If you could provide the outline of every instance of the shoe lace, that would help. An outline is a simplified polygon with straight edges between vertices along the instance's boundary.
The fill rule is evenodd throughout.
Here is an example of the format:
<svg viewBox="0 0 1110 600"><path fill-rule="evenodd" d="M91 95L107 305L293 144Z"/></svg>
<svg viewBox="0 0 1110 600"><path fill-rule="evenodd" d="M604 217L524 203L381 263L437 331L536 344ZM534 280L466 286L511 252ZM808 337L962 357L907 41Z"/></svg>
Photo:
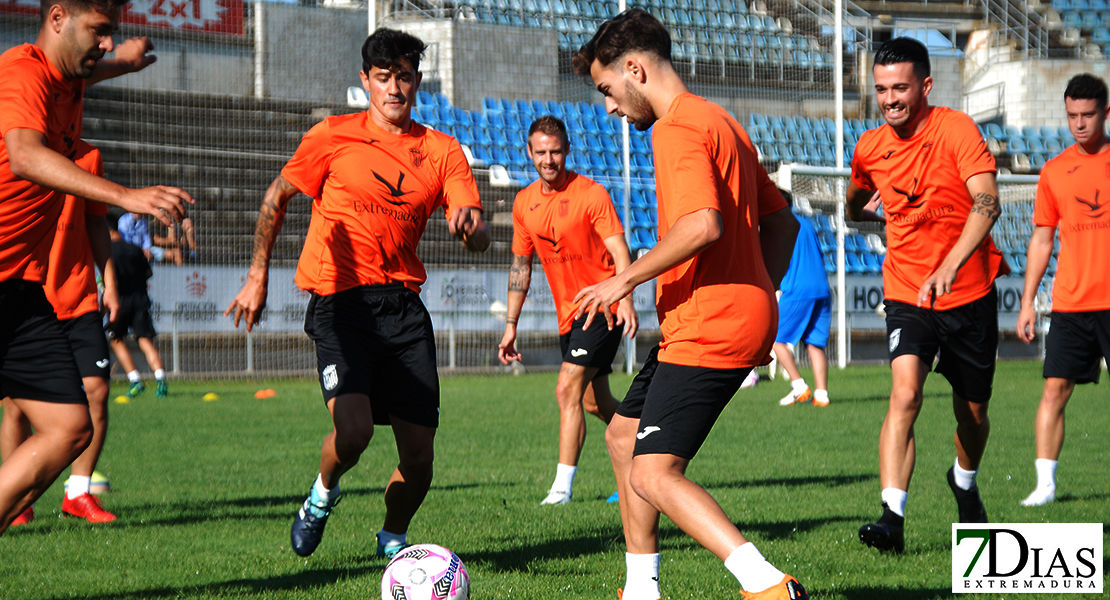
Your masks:
<svg viewBox="0 0 1110 600"><path fill-rule="evenodd" d="M338 503L341 497L337 495L329 500L324 500L319 497L315 489L313 489L309 497L305 502L303 507L306 513L306 516L310 515L318 519L323 519L329 516L331 512Z"/></svg>

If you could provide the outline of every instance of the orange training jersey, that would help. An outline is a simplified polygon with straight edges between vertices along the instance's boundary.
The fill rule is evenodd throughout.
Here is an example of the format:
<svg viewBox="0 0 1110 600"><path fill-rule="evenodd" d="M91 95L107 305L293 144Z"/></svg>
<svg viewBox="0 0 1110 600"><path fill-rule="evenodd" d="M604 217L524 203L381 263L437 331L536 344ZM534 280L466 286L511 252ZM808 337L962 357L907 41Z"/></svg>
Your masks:
<svg viewBox="0 0 1110 600"><path fill-rule="evenodd" d="M1077 146L1073 145L1045 164L1041 171L1035 204L1034 223L1038 226L1059 227L1060 245L1057 270L1053 287L1053 311L1080 312L1110 310L1110 270L1106 266L1110 256L1110 150L1096 155L1080 154Z"/></svg>
<svg viewBox="0 0 1110 600"><path fill-rule="evenodd" d="M431 214L443 204L450 212L461 207L481 208L475 179L457 140L413 122L408 134L389 133L374 124L366 111L349 115L329 117L311 129L281 173L288 182L313 199L311 220L294 281L301 288L324 296L362 285L399 282L417 293L427 274L415 251Z"/></svg>
<svg viewBox="0 0 1110 600"><path fill-rule="evenodd" d="M757 154L746 132L724 109L688 92L675 99L668 111L653 127L653 146L656 168L659 234L663 238L680 217L705 209L715 209L721 214L723 232L717 242L693 258L661 274L657 279L657 309L663 339L659 356L661 362L718 369L750 367L767 363L777 329L778 311L772 285L763 261L758 230L759 218L788 206L758 161Z"/></svg>
<svg viewBox="0 0 1110 600"><path fill-rule="evenodd" d="M66 194L64 207L57 224L57 231L50 251L49 266L44 287L47 298L54 308L58 319L66 320L99 310L98 294L93 256L86 226L86 215L102 218L109 212L105 204ZM75 163L84 170L99 176L103 176L103 163L99 150L80 140Z"/></svg>
<svg viewBox="0 0 1110 600"><path fill-rule="evenodd" d="M884 294L887 299L916 304L919 290L926 280L940 265L961 235L973 204L965 183L971 176L995 171L995 162L974 122L964 113L944 107L933 107L923 130L907 140L900 139L889 125L863 133L856 147L852 164L852 182L861 189L880 192L886 219L888 254L883 267ZM1002 257L989 235L959 271L952 292L936 299L935 310L946 310L967 304L990 293L1002 264Z"/></svg>
<svg viewBox="0 0 1110 600"><path fill-rule="evenodd" d="M37 45L26 44L12 48L0 55L0 175L0 281L21 279L41 283L45 281L49 254L59 216L62 210L64 194L17 177L12 173L6 144L2 137L13 129L28 129L44 133L48 147L70 159L74 159L76 142L81 138L83 80L67 81Z"/></svg>
<svg viewBox="0 0 1110 600"><path fill-rule="evenodd" d="M513 208L513 253L522 256L538 255L552 292L558 316L560 334L567 334L572 327L577 306L573 301L576 294L585 287L599 283L615 274L614 261L602 240L625 233L609 195L603 186L580 174L568 171L568 178L563 188L551 194L544 194L541 179L517 193Z"/></svg>

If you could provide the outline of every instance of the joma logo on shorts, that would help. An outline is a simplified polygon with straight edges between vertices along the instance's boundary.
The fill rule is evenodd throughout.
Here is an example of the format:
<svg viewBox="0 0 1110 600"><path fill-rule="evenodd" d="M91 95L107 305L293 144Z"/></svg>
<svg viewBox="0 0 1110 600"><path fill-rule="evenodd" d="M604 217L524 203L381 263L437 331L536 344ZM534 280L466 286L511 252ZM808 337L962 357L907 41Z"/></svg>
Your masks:
<svg viewBox="0 0 1110 600"><path fill-rule="evenodd" d="M322 373L322 382L326 390L334 390L338 383L338 378L337 369L335 364L331 364L324 369Z"/></svg>

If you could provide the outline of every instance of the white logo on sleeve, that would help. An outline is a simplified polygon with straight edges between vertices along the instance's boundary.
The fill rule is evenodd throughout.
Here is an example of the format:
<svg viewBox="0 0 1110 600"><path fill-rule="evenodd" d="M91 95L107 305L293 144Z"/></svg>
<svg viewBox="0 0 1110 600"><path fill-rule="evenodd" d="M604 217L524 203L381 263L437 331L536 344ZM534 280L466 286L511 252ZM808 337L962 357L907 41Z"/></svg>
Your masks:
<svg viewBox="0 0 1110 600"><path fill-rule="evenodd" d="M333 390L338 384L338 376L336 366L335 364L331 364L324 369L322 373L322 381L326 390Z"/></svg>
<svg viewBox="0 0 1110 600"><path fill-rule="evenodd" d="M97 367L103 369L103 368L107 368L109 366L110 362L108 358L103 358L105 359L97 360L96 363L95 363Z"/></svg>
<svg viewBox="0 0 1110 600"><path fill-rule="evenodd" d="M660 427L654 426L648 426L641 432L637 433L636 437L641 440L645 438L652 433L660 430Z"/></svg>
<svg viewBox="0 0 1110 600"><path fill-rule="evenodd" d="M889 338L889 351L893 353L899 345L900 341L901 327L891 332Z"/></svg>
<svg viewBox="0 0 1110 600"><path fill-rule="evenodd" d="M584 356L588 354L588 350L581 348L577 348L579 349L572 350L570 353L572 357L579 357Z"/></svg>

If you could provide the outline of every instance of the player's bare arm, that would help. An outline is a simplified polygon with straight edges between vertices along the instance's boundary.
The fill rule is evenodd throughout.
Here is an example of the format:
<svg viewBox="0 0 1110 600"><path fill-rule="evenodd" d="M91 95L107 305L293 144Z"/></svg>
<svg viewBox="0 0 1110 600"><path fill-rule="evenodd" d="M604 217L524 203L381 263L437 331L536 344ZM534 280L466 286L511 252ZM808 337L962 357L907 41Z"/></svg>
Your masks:
<svg viewBox="0 0 1110 600"><path fill-rule="evenodd" d="M582 329L587 329L598 312L603 313L611 330L613 326L613 317L609 307L629 295L636 286L696 256L714 244L721 236L723 227L720 213L714 209L705 209L681 216L657 245L620 273L602 282L585 288L576 295L575 302L580 302L576 317L589 313Z"/></svg>
<svg viewBox="0 0 1110 600"><path fill-rule="evenodd" d="M140 71L156 61L157 57L151 53L154 49L153 44L149 38L144 36L128 39L116 45L113 58L99 60L93 70L92 74L87 80L88 85L123 75Z"/></svg>
<svg viewBox="0 0 1110 600"><path fill-rule="evenodd" d="M615 274L619 274L626 270L631 264L631 257L624 235L616 235L602 240L614 261ZM638 316L635 310L633 298L630 293L619 302L615 324L624 326L623 334L631 340L638 330Z"/></svg>
<svg viewBox="0 0 1110 600"><path fill-rule="evenodd" d="M282 227L289 202L299 190L279 175L268 188L259 212L253 244L251 265L246 282L241 290L225 311L224 316L234 313L234 324L237 329L241 319L245 321L248 332L258 323L266 303L268 280L268 271L274 243Z"/></svg>
<svg viewBox="0 0 1110 600"><path fill-rule="evenodd" d="M462 207L454 210L448 217L448 227L451 234L461 240L469 251L480 252L487 249L491 241L488 225L484 222L481 210L473 207Z"/></svg>
<svg viewBox="0 0 1110 600"><path fill-rule="evenodd" d="M48 188L84 198L118 206L126 211L150 215L169 226L185 217L185 204L194 202L191 196L180 188L165 186L155 186L139 189L130 189L93 174L79 167L72 161L48 147L44 133L29 129L12 129L3 136L7 146L11 171L18 177Z"/></svg>
<svg viewBox="0 0 1110 600"><path fill-rule="evenodd" d="M881 197L878 191L872 192L861 188L850 182L846 194L846 212L849 219L857 222L868 221L885 222L885 218L876 212L881 205Z"/></svg>
<svg viewBox="0 0 1110 600"><path fill-rule="evenodd" d="M918 297L918 306L932 305L939 297L951 292L959 269L982 243L1001 214L1001 208L995 174L990 172L974 175L966 181L967 188L973 199L973 204L966 223L960 237L938 268L921 286Z"/></svg>
<svg viewBox="0 0 1110 600"><path fill-rule="evenodd" d="M788 270L799 228L797 220L789 207L784 207L776 212L760 217L759 222L760 243L765 267L771 279L774 289L779 289L782 280Z"/></svg>
<svg viewBox="0 0 1110 600"><path fill-rule="evenodd" d="M111 250L111 240L105 216L86 214L85 217L87 233L94 261L101 273L104 285L104 290L101 300L102 311L108 312L109 322L115 322L120 305Z"/></svg>
<svg viewBox="0 0 1110 600"><path fill-rule="evenodd" d="M498 347L498 358L504 364L521 360L521 355L515 347L515 340L517 336L517 324L530 286L532 270L533 255L520 255L514 254L509 274L506 319L506 328L502 339Z"/></svg>
<svg viewBox="0 0 1110 600"><path fill-rule="evenodd" d="M1016 326L1019 339L1028 344L1034 339L1036 318L1034 304L1037 290L1049 264L1052 255L1056 228L1037 226L1033 232L1027 250L1027 260L1023 292L1020 311Z"/></svg>

